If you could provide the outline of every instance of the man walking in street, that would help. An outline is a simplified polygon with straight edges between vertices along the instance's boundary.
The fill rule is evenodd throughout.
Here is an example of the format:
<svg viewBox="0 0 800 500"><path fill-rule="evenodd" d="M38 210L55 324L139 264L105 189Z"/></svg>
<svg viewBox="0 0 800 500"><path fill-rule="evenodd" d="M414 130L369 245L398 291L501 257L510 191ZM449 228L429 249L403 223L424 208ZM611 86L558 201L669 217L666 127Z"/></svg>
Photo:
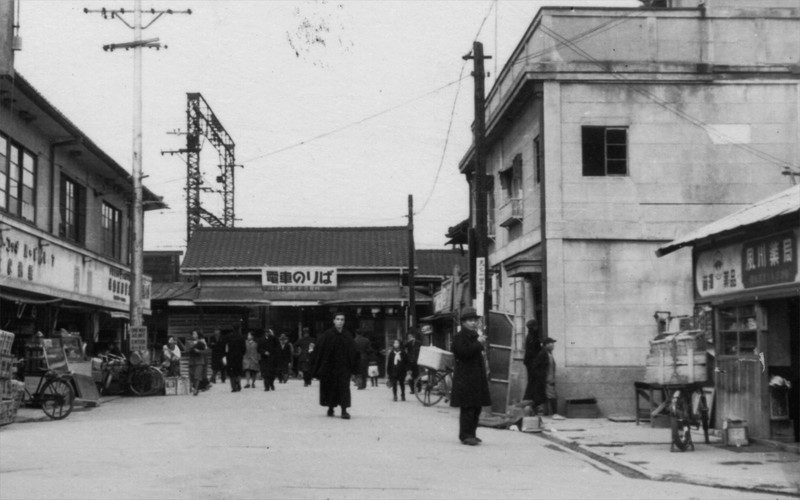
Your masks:
<svg viewBox="0 0 800 500"><path fill-rule="evenodd" d="M564 418L557 413L557 396L555 384L556 367L556 363L552 353L554 346L555 340L551 338L547 337L542 342L543 347L534 360L532 368L534 379L533 400L539 415L545 414L545 405L549 406L546 411L555 420L563 420Z"/></svg>
<svg viewBox="0 0 800 500"><path fill-rule="evenodd" d="M486 368L483 355L487 341L486 337L477 331L479 317L476 310L471 307L466 307L461 314L461 329L454 337L452 347L455 360L450 406L460 408L459 425L459 438L462 444L474 446L482 441L476 436L476 432L482 407L491 405Z"/></svg>
<svg viewBox="0 0 800 500"><path fill-rule="evenodd" d="M404 346L406 353L406 368L411 371L411 377L408 383L410 388L410 393L414 395L414 382L419 374L418 361L421 345L416 336L416 329L411 329L407 337L407 341ZM400 383L405 383L402 379Z"/></svg>
<svg viewBox="0 0 800 500"><path fill-rule="evenodd" d="M359 357L358 363L359 367L358 372L358 383L357 387L360 391L366 388L367 371L371 349L371 344L368 338L364 336L363 331L359 329L354 340Z"/></svg>
<svg viewBox="0 0 800 500"><path fill-rule="evenodd" d="M358 373L358 356L355 343L350 333L344 330L345 314L338 311L333 318L334 327L323 332L317 340L313 358L312 372L320 381L320 388L319 397L320 405L328 408L327 415L333 418L335 406L341 406L341 418L349 420L350 414L346 411L351 405L350 376Z"/></svg>
<svg viewBox="0 0 800 500"><path fill-rule="evenodd" d="M541 348L541 343L539 337L538 321L534 318L529 320L526 325L528 332L525 341L525 351L523 363L526 368L527 376L527 384L523 399L529 401L533 401L534 377L533 363Z"/></svg>

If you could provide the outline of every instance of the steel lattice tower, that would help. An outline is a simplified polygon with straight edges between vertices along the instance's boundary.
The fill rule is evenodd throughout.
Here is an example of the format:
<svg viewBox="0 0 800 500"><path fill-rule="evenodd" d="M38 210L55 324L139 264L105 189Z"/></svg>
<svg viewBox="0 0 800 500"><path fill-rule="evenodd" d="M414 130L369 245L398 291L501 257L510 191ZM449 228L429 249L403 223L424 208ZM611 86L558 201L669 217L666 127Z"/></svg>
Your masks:
<svg viewBox="0 0 800 500"><path fill-rule="evenodd" d="M235 144L200 93L187 93L187 140L186 144L187 180L186 192L187 198L187 241L191 239L194 232L204 222L212 227L234 227L235 216L234 209L234 193ZM205 137L217 150L219 157L219 166L221 174L216 180L222 184L221 193L224 201L222 219L202 207L200 195L201 191L212 192L221 192L212 188L203 186L203 179L200 169L200 153L202 148L201 137Z"/></svg>

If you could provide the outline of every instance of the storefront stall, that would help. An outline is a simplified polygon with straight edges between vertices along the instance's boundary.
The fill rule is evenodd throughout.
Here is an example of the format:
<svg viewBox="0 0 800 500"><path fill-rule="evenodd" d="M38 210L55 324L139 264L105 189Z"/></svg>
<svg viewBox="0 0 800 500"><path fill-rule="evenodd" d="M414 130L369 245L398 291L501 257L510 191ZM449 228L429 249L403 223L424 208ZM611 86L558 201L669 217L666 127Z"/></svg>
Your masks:
<svg viewBox="0 0 800 500"><path fill-rule="evenodd" d="M716 425L721 428L725 420L746 420L749 433L752 437L800 442L799 416L800 398L800 274L798 270L798 249L800 245L800 187L799 185L702 228L659 249L658 256L664 255L685 246L693 246L694 280L696 309L704 310L712 319L716 398Z"/></svg>

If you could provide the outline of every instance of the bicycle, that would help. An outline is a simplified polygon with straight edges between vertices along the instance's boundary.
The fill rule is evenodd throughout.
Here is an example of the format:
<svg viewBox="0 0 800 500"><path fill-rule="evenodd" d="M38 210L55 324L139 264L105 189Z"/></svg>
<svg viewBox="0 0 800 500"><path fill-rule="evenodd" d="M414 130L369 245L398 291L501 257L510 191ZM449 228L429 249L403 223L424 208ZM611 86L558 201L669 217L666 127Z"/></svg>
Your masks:
<svg viewBox="0 0 800 500"><path fill-rule="evenodd" d="M671 441L670 451L674 452L676 448L681 451L685 451L690 448L694 451L694 445L691 434L691 428L694 427L698 429L702 427L706 444L710 443L708 430L709 424L709 409L705 395L702 389L702 384L694 383L674 390L671 395L669 409L670 413Z"/></svg>
<svg viewBox="0 0 800 500"><path fill-rule="evenodd" d="M40 374L36 390L32 393L25 386L22 396L22 403L31 406L40 406L44 413L52 420L60 420L66 418L74 408L75 392L72 385L72 378L70 373L59 373L48 369ZM25 359L19 362L24 363Z"/></svg>
<svg viewBox="0 0 800 500"><path fill-rule="evenodd" d="M144 355L132 356L132 360L110 354L105 354L100 356L102 360L101 373L100 392L105 395L114 394L121 394L128 391L137 396L148 396L158 394L165 386L164 374L160 369L146 362Z"/></svg>
<svg viewBox="0 0 800 500"><path fill-rule="evenodd" d="M447 367L442 370L438 370L431 368L424 368L424 371L413 381L414 392L418 400L425 406L430 406L435 405L443 399L448 403L452 387L453 368Z"/></svg>

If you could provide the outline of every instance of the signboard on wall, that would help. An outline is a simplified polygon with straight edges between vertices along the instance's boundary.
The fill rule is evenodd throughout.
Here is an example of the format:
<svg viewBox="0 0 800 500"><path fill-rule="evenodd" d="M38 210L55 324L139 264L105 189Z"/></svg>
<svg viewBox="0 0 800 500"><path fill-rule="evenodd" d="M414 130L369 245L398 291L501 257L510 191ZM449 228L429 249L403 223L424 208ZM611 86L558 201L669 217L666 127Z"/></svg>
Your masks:
<svg viewBox="0 0 800 500"><path fill-rule="evenodd" d="M788 231L755 240L720 247L701 252L697 255L695 266L695 288L698 296L705 298L743 291L749 289L785 283L800 282L797 263L798 253L798 232Z"/></svg>
<svg viewBox="0 0 800 500"><path fill-rule="evenodd" d="M262 288L266 290L316 291L317 290L333 290L337 288L337 268L327 267L303 267L296 266L292 267L266 267L262 268Z"/></svg>
<svg viewBox="0 0 800 500"><path fill-rule="evenodd" d="M126 312L130 307L131 274L127 269L106 263L98 257L82 253L56 241L25 232L12 226L8 229L3 230L0 239L0 276L5 286L97 305ZM150 310L151 278L143 277L143 306L147 314Z"/></svg>
<svg viewBox="0 0 800 500"><path fill-rule="evenodd" d="M129 347L131 352L142 351L147 351L147 326L141 326L137 327L131 326L129 329Z"/></svg>

